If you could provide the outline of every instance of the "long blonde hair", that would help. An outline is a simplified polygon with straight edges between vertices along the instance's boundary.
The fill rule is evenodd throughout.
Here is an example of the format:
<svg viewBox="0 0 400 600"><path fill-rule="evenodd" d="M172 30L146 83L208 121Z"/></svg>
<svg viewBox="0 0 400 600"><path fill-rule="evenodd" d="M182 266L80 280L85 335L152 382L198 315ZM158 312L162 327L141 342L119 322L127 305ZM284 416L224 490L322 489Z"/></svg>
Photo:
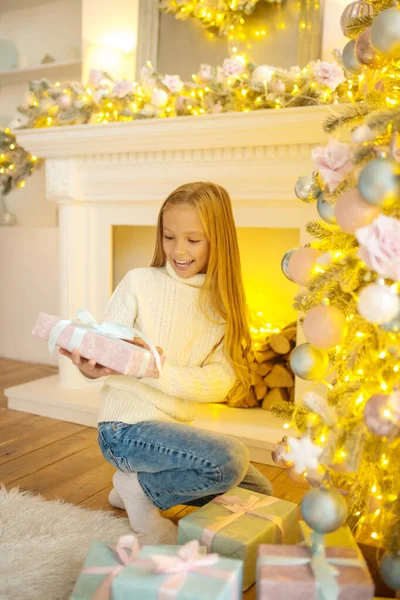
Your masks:
<svg viewBox="0 0 400 600"><path fill-rule="evenodd" d="M250 384L250 370L249 365L251 350L251 340L248 322L248 312L242 279L239 249L230 196L225 189L216 184L208 182L197 182L182 185L170 194L161 207L158 220L155 250L151 266L160 268L166 264L166 256L163 249L163 213L170 206L181 204L189 204L197 209L208 241L210 245L209 258L204 285L201 289L202 308L209 319L206 308L210 305L225 324L225 332L223 340L226 353L236 374L236 384L228 397L235 403L248 395Z"/></svg>

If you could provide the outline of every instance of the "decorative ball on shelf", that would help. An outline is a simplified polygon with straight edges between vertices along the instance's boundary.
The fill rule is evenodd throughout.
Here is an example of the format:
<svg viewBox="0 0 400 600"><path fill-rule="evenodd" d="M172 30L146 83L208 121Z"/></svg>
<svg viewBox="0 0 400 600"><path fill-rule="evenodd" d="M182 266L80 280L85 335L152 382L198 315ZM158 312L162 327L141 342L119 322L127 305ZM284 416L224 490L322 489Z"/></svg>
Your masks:
<svg viewBox="0 0 400 600"><path fill-rule="evenodd" d="M300 248L294 248L285 253L285 254L282 259L281 264L281 269L284 275L291 281L293 281L290 276L289 273L288 266L291 256Z"/></svg>
<svg viewBox="0 0 400 600"><path fill-rule="evenodd" d="M369 398L365 406L363 415L365 424L368 430L373 434L379 437L385 437L390 436L398 431L398 427L396 425L391 419L391 412L389 409L389 396L381 394L375 394Z"/></svg>
<svg viewBox="0 0 400 600"><path fill-rule="evenodd" d="M295 186L295 193L298 198L303 201L307 203L311 203L317 200L318 197L322 190L320 180L317 173L313 172L312 174L304 175L300 176L297 180Z"/></svg>
<svg viewBox="0 0 400 600"><path fill-rule="evenodd" d="M371 41L371 28L367 28L360 34L355 43L355 54L358 62L369 67L373 69L377 69L383 66L384 59L377 49L373 45Z"/></svg>
<svg viewBox="0 0 400 600"><path fill-rule="evenodd" d="M342 53L342 60L344 68L351 73L357 75L361 75L363 67L357 59L355 52L355 40L350 40L344 47Z"/></svg>
<svg viewBox="0 0 400 600"><path fill-rule="evenodd" d="M320 217L327 223L332 225L336 225L335 210L335 206L327 202L324 198L324 192L321 192L318 197L317 204L317 210Z"/></svg>
<svg viewBox="0 0 400 600"><path fill-rule="evenodd" d="M157 107L158 108L163 108L168 104L169 96L167 92L165 90L157 88L154 88L152 92L151 100L151 104Z"/></svg>
<svg viewBox="0 0 400 600"><path fill-rule="evenodd" d="M394 319L400 310L400 300L396 293L391 290L389 286L377 283L373 283L366 286L360 293L358 303L358 311L361 316L365 318L368 322L380 325L388 323Z"/></svg>
<svg viewBox="0 0 400 600"><path fill-rule="evenodd" d="M61 109L66 109L70 108L71 104L72 104L72 100L70 96L66 94L62 94L58 97L57 102L57 103Z"/></svg>
<svg viewBox="0 0 400 600"><path fill-rule="evenodd" d="M313 488L305 495L301 503L301 513L304 520L314 531L323 534L329 533L335 531L343 525L347 517L348 512L347 505L343 497L337 490L331 489L328 490L323 488Z"/></svg>
<svg viewBox="0 0 400 600"><path fill-rule="evenodd" d="M320 379L325 375L329 365L329 357L326 351L314 347L308 343L303 343L296 347L293 351L290 357L290 365L295 375L306 380L313 380Z"/></svg>
<svg viewBox="0 0 400 600"><path fill-rule="evenodd" d="M380 565L380 574L385 584L391 588L395 590L400 590L400 554L394 554L387 552L383 556Z"/></svg>
<svg viewBox="0 0 400 600"><path fill-rule="evenodd" d="M339 309L334 306L318 306L311 309L304 318L303 329L307 342L318 348L326 350L330 349L343 343L348 331L346 317Z"/></svg>
<svg viewBox="0 0 400 600"><path fill-rule="evenodd" d="M359 228L370 224L380 213L380 209L378 206L374 206L364 201L358 189L357 188L353 188L343 193L337 200L334 211L337 223L345 233L353 233Z"/></svg>
<svg viewBox="0 0 400 600"><path fill-rule="evenodd" d="M315 264L321 253L317 249L310 247L304 247L296 250L289 258L287 267L288 275L291 280L299 285L306 286L311 280L313 276L313 271Z"/></svg>
<svg viewBox="0 0 400 600"><path fill-rule="evenodd" d="M400 10L398 6L397 7L389 8L381 12L373 20L371 28L371 40L376 49L380 51L385 56L389 58L397 58L400 53Z"/></svg>
<svg viewBox="0 0 400 600"><path fill-rule="evenodd" d="M391 206L400 196L400 179L399 181L400 166L398 162L392 159L378 158L367 163L363 168L360 174L358 184L358 188L363 199L370 204L375 206L384 207Z"/></svg>
<svg viewBox="0 0 400 600"><path fill-rule="evenodd" d="M368 16L373 14L373 8L369 5L361 1L355 1L347 5L343 12L341 16L340 23L341 28L344 36L351 39L357 36L352 33L349 27L349 21L354 18L358 18L364 16Z"/></svg>
<svg viewBox="0 0 400 600"><path fill-rule="evenodd" d="M287 467L290 461L285 460L285 456L287 451L287 439L285 436L280 442L276 443L272 451L271 450L271 455L272 459L277 466L282 467Z"/></svg>

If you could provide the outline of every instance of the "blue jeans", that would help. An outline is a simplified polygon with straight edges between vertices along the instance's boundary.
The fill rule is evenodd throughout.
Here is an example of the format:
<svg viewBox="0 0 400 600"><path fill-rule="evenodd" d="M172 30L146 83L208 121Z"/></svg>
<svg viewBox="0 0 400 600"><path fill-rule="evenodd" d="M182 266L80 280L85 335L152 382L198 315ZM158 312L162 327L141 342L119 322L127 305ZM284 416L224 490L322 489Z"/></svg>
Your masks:
<svg viewBox="0 0 400 600"><path fill-rule="evenodd" d="M120 422L99 422L98 433L98 440L103 455L110 464L124 472L137 472L140 485L147 496L155 506L162 510L181 504L202 506L218 495L238 486L268 495L272 493L271 483L254 466L250 465L248 451L245 445L231 437L214 433L182 424L154 421L148 421L135 424L127 424Z"/></svg>

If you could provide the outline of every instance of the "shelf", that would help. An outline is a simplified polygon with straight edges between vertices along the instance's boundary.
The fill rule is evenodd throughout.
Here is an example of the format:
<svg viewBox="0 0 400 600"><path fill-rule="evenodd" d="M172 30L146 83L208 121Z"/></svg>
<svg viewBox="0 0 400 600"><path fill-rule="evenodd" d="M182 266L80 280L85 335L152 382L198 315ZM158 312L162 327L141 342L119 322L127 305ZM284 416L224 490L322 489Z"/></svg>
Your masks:
<svg viewBox="0 0 400 600"><path fill-rule="evenodd" d="M62 80L72 78L76 78L80 79L81 73L81 60L75 60L73 61L48 63L39 65L34 67L4 71L0 71L0 86L9 85L27 84L29 81L44 78L48 78L51 80Z"/></svg>

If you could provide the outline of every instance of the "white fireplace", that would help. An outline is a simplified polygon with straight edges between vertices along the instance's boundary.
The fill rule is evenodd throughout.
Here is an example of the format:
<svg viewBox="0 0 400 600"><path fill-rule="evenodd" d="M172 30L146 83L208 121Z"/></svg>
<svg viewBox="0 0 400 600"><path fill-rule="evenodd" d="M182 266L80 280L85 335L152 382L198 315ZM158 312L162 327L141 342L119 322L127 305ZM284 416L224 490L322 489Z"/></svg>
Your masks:
<svg viewBox="0 0 400 600"><path fill-rule="evenodd" d="M112 291L113 283L112 235L114 226L154 226L161 203L173 188L190 181L211 180L227 188L232 198L237 227L294 228L300 230L300 243L305 243L304 224L317 216L315 206L301 203L294 195L293 188L298 175L311 171L310 153L313 146L327 142L321 125L329 110L326 106L287 109L142 121L27 130L17 133L18 142L33 154L45 158L47 199L58 203L60 246L60 316L74 319L79 308L86 307L98 320ZM87 383L67 359L60 357L60 374L6 389L10 408L77 423L96 426L99 385ZM234 435L249 445L252 460L269 463L271 446L283 436L283 423L269 412L261 409L234 409L221 405L201 405L194 425ZM134 251L141 255L140 245Z"/></svg>

